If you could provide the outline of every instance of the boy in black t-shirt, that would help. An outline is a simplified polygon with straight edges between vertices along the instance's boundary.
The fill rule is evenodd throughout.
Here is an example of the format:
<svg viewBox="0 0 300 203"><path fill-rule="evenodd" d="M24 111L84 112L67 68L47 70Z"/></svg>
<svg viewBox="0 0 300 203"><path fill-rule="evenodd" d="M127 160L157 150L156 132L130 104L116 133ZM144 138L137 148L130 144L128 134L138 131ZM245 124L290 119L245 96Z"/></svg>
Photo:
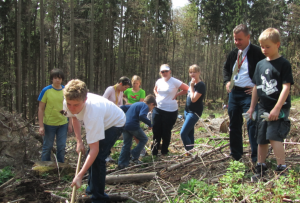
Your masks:
<svg viewBox="0 0 300 203"><path fill-rule="evenodd" d="M277 160L277 167L276 172L282 174L286 169L284 148L282 142L286 137L290 129L290 122L288 118L291 105L290 92L290 88L293 83L292 71L290 63L278 53L278 51L280 44L280 35L277 29L272 28L268 28L260 35L259 40L262 51L267 58L258 62L252 81L255 85L253 89L251 104L250 108L247 113L249 113L251 118L259 97L260 101L258 107L258 120L256 133L258 146L258 161L256 167L256 175L252 176L252 181L256 181L263 176L267 168L265 162L268 151L268 143L271 143Z"/></svg>

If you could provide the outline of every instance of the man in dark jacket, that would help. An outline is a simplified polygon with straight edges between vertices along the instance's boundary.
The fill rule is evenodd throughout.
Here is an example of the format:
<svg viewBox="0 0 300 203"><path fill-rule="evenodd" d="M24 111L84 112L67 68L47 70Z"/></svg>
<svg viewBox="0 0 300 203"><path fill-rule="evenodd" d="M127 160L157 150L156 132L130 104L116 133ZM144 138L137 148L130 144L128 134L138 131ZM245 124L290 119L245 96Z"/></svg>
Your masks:
<svg viewBox="0 0 300 203"><path fill-rule="evenodd" d="M242 113L246 113L250 106L253 86L252 79L257 63L265 57L261 51L260 47L254 45L250 43L250 35L246 25L240 24L234 28L233 33L236 48L230 52L223 68L223 74L224 84L226 85L226 89L229 94L228 112L230 120L230 143L231 155L235 160L239 160L243 154L243 147L242 130L243 120ZM253 162L257 162L257 143L255 137L256 122L250 119L247 123L248 132L252 153L251 157Z"/></svg>

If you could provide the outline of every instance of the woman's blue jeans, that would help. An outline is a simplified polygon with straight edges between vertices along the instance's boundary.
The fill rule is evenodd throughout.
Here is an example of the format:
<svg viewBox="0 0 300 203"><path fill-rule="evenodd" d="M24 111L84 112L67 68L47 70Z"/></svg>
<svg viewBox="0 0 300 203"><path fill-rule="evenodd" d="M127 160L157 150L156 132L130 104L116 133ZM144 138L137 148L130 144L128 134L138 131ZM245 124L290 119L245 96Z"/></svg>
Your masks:
<svg viewBox="0 0 300 203"><path fill-rule="evenodd" d="M144 148L148 140L148 138L142 129L140 128L139 130L133 131L124 130L123 133L123 145L119 159L118 164L119 166L123 166L127 167L129 165L130 155L131 154L133 158L134 159L138 159L140 155L141 150ZM137 138L139 141L139 142L135 148L130 151L132 144L132 142L133 136Z"/></svg>
<svg viewBox="0 0 300 203"><path fill-rule="evenodd" d="M193 145L194 143L194 127L197 122L199 119L199 118L196 114L192 112L188 112L184 111L184 118L185 120L180 133L185 149L188 151L192 149L193 149L194 146L186 146L189 145Z"/></svg>
<svg viewBox="0 0 300 203"><path fill-rule="evenodd" d="M51 149L52 151L55 136L56 134L56 140L57 150L56 155L58 163L59 162L64 163L64 159L66 143L68 127L68 123L63 125L57 126L52 126L44 124L45 134L43 138L42 156L41 159L43 161L51 161Z"/></svg>

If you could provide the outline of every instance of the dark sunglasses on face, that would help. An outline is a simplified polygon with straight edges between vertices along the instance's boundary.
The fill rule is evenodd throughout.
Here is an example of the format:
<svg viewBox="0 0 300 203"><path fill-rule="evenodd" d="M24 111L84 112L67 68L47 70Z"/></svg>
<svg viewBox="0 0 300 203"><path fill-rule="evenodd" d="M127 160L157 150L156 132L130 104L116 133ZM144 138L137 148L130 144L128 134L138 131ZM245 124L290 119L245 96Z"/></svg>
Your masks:
<svg viewBox="0 0 300 203"><path fill-rule="evenodd" d="M167 70L163 71L161 71L162 75L164 73L170 72Z"/></svg>

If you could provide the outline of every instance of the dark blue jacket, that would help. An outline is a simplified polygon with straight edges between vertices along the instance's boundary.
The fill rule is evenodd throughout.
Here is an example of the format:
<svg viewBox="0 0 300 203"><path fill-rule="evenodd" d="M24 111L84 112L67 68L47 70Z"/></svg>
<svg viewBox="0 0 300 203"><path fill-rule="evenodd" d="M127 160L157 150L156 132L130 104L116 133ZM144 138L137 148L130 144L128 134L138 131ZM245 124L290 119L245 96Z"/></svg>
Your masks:
<svg viewBox="0 0 300 203"><path fill-rule="evenodd" d="M119 107L125 112L126 116L126 121L125 125L124 130L134 131L140 129L140 125L139 121L141 121L148 125L150 127L152 127L151 121L147 118L147 115L149 111L149 108L147 104L143 102L137 102L131 105L126 105Z"/></svg>

